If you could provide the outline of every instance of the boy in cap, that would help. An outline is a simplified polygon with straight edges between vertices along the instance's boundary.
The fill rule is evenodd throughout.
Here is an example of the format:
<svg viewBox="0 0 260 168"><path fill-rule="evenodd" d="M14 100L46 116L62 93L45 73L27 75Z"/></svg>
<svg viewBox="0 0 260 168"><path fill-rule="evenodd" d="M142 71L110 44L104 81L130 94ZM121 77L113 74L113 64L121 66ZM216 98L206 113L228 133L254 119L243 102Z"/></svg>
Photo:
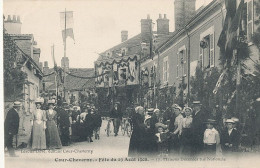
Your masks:
<svg viewBox="0 0 260 168"><path fill-rule="evenodd" d="M204 136L203 140L204 144L204 152L208 155L212 155L212 156L216 155L217 147L220 143L220 138L219 133L214 127L214 123L215 125L216 121L211 119L208 119L205 123L207 128L204 133Z"/></svg>
<svg viewBox="0 0 260 168"><path fill-rule="evenodd" d="M155 124L156 130L157 133L155 135L157 139L158 150L159 156L167 156L168 154L168 142L169 136L168 131L164 131L167 129L167 126L161 123L157 123Z"/></svg>
<svg viewBox="0 0 260 168"><path fill-rule="evenodd" d="M237 151L239 144L239 134L237 130L235 129L234 128L234 124L235 122L231 119L227 119L225 123L226 123L226 125L227 129L224 130L221 137L222 137L221 141L221 145L222 147L223 153L228 154L228 153Z"/></svg>

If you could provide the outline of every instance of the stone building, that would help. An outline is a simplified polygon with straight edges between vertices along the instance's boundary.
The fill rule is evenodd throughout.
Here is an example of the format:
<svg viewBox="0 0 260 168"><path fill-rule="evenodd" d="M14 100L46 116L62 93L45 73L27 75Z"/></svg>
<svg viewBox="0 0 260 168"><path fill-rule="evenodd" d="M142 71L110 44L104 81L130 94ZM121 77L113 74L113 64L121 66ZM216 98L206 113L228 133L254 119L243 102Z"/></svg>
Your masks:
<svg viewBox="0 0 260 168"><path fill-rule="evenodd" d="M39 61L41 50L36 47L37 43L34 39L34 36L31 34L21 34L21 28L22 24L19 16L13 16L12 20L10 14L7 19L8 20L4 20L4 29L7 34L15 43L17 51L17 56L21 62L18 63L21 67L21 70L27 74L27 77L21 89L22 94L16 92L12 95L5 97L5 114L11 106L12 102L17 100L21 101L23 105L23 109L21 110L19 115L20 117L20 122L17 145L20 145L22 142L27 143L29 139L31 130L31 126L30 122L32 113L35 109L35 104L34 102L37 97L39 97L40 86L43 75L41 68L39 66ZM14 85L10 85L11 88ZM20 89L15 88L18 90ZM10 86L5 86L8 87Z"/></svg>

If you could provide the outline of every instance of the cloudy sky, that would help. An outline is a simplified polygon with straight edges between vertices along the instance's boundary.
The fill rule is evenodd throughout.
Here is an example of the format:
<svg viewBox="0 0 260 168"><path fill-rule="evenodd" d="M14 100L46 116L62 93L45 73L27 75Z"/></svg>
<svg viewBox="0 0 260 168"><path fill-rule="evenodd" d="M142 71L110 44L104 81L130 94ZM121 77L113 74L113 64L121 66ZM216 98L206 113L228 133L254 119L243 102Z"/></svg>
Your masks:
<svg viewBox="0 0 260 168"><path fill-rule="evenodd" d="M66 9L74 12L74 29L75 45L73 40L69 38L67 40L67 55L70 61L70 67L86 68L90 68L94 67L94 62L97 58L99 53L121 42L121 30L128 30L129 38L139 34L141 30L140 25L140 20L147 17L149 13L154 22L158 19L159 13L163 14L167 14L167 18L170 19L170 31L174 31L174 0L75 0L71 1L67 0L4 0L3 5L3 12L5 16L10 15L20 15L22 23L22 34L33 34L35 39L37 42L37 47L41 48L41 56L40 61L49 61L49 67L53 67L53 64L51 54L51 45L55 44L55 57L59 66L63 55L63 47L61 30L60 17L59 13ZM196 4L196 8L207 4L212 0L197 0Z"/></svg>

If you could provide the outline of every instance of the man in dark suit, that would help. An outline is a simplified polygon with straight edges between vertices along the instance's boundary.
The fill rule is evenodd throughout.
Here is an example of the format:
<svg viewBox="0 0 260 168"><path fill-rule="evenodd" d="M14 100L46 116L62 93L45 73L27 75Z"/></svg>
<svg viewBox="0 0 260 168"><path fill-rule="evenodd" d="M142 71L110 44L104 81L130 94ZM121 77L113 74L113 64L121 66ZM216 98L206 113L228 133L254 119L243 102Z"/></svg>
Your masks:
<svg viewBox="0 0 260 168"><path fill-rule="evenodd" d="M119 104L121 103L117 102L116 102L113 108L110 113L110 117L113 119L113 123L115 136L119 135L118 134L120 123L122 119L123 114L120 108L119 109Z"/></svg>
<svg viewBox="0 0 260 168"><path fill-rule="evenodd" d="M205 129L204 121L205 123L208 117L207 112L204 110L202 110L202 103L201 105L200 101L194 101L193 104L193 119L191 128L193 135L193 154L196 155L200 154L203 150L204 144L203 145L203 140L204 132L206 128Z"/></svg>
<svg viewBox="0 0 260 168"><path fill-rule="evenodd" d="M70 126L69 113L64 109L67 108L67 104L66 103L62 103L62 102L60 99L57 103L58 107L55 110L57 111L58 121L58 126L60 130L60 138L63 146L69 146L70 142L70 138L69 129Z"/></svg>
<svg viewBox="0 0 260 168"><path fill-rule="evenodd" d="M236 152L238 150L239 142L239 133L234 127L235 122L231 119L227 119L225 123L226 123L227 129L225 129L222 133L221 139L221 143L222 149L224 154L227 154L231 152Z"/></svg>
<svg viewBox="0 0 260 168"><path fill-rule="evenodd" d="M21 102L15 101L17 102L14 102L13 108L10 109L7 114L4 125L5 135L5 147L7 147L8 151L10 156L13 157L18 156L14 154L16 153L15 152L13 146L13 138L18 132L19 127L19 123L20 119L19 118L19 113L18 115L21 106Z"/></svg>

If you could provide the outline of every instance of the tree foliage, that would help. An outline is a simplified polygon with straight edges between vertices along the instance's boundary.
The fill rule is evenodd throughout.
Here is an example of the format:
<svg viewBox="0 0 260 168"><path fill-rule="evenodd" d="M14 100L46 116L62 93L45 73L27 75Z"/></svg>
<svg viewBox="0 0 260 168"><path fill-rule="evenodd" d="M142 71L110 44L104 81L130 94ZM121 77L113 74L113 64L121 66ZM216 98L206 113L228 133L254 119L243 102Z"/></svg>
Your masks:
<svg viewBox="0 0 260 168"><path fill-rule="evenodd" d="M20 98L23 87L23 85L27 76L27 74L21 70L21 66L20 66L22 59L19 55L18 52L17 46L10 36L7 33L3 32L3 43L4 69L4 93L5 99L9 99L13 100L18 99Z"/></svg>

